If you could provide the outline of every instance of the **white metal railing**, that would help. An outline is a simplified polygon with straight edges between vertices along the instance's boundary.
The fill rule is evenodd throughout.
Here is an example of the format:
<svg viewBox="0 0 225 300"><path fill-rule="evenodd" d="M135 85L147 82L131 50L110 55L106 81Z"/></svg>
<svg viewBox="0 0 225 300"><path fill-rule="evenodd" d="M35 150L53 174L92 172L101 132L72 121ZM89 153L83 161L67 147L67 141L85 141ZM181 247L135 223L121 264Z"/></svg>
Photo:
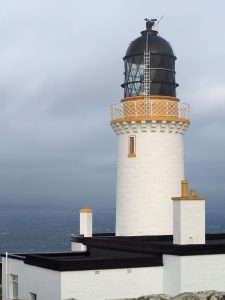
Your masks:
<svg viewBox="0 0 225 300"><path fill-rule="evenodd" d="M184 103L179 103L175 101L169 100L146 100L142 100L130 101L126 101L115 104L111 106L111 115L112 121L116 120L129 118L148 117L175 117L179 118L188 119L189 115L190 109L189 105Z"/></svg>

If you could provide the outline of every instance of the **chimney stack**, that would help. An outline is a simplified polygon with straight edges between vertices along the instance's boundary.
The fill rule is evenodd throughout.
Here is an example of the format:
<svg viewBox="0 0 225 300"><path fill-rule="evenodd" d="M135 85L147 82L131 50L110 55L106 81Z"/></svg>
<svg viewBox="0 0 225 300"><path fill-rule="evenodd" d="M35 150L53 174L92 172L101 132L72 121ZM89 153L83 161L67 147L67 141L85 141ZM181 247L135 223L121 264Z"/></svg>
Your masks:
<svg viewBox="0 0 225 300"><path fill-rule="evenodd" d="M93 210L89 208L84 208L80 210L80 236L87 237L92 237L92 218ZM87 250L85 245L81 243L73 241L72 240L71 249L74 252L84 252Z"/></svg>
<svg viewBox="0 0 225 300"><path fill-rule="evenodd" d="M178 245L197 244L205 244L205 197L201 197L197 195L197 190L191 189L189 193L187 180L181 180L181 197L172 197L173 203L173 243Z"/></svg>
<svg viewBox="0 0 225 300"><path fill-rule="evenodd" d="M88 208L84 208L80 210L80 235L84 235L84 237L92 237L92 213L93 213L92 209Z"/></svg>

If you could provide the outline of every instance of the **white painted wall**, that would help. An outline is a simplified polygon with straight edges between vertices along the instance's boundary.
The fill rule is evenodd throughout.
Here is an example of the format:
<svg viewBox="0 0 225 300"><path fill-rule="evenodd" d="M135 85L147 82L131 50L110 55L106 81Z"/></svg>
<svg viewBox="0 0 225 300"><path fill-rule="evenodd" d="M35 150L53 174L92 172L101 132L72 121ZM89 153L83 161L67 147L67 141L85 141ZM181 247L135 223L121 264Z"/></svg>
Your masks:
<svg viewBox="0 0 225 300"><path fill-rule="evenodd" d="M173 240L174 244L205 244L205 200L173 200Z"/></svg>
<svg viewBox="0 0 225 300"><path fill-rule="evenodd" d="M65 300L71 298L82 300L92 299L95 300L111 299L129 297L137 297L143 294L156 293L160 293L163 288L163 267L157 267L124 269L101 270L97 271L93 270L83 271L77 271L59 272L25 264L23 261L14 259L9 259L9 272L18 276L19 290L19 299L29 299L30 292L37 294L37 298L40 300ZM5 300L5 260L3 257L3 280L2 284L3 288L3 300Z"/></svg>
<svg viewBox="0 0 225 300"><path fill-rule="evenodd" d="M164 263L163 270L163 291L164 293L172 296L180 293L181 291L181 268L180 266L181 262L181 257L172 255L163 255L163 265Z"/></svg>
<svg viewBox="0 0 225 300"><path fill-rule="evenodd" d="M61 277L60 272L55 271L38 267L25 264L22 260L18 260L9 258L9 274L18 275L19 299L30 299L29 296L30 292L37 294L37 298L40 300L61 300ZM2 259L3 266L2 271L3 269L2 280L3 300L6 300L5 295L5 258Z"/></svg>
<svg viewBox="0 0 225 300"><path fill-rule="evenodd" d="M72 241L71 244L71 251L74 252L85 252L87 249L85 245L81 243L75 242Z"/></svg>
<svg viewBox="0 0 225 300"><path fill-rule="evenodd" d="M225 291L225 254L220 254L218 255L212 255L190 256L186 256L181 258L181 288L182 292L185 291L210 290Z"/></svg>
<svg viewBox="0 0 225 300"><path fill-rule="evenodd" d="M167 255L163 255L164 267L164 293L167 293L171 295L175 295L179 293L186 292L202 291L206 290L210 290L225 291L225 254L219 254L217 255L207 255L185 256L180 257L178 256Z"/></svg>
<svg viewBox="0 0 225 300"><path fill-rule="evenodd" d="M170 197L179 196L181 192L180 182L184 179L183 135L187 124L172 122L160 122L154 123L149 121L144 124L139 122L135 124L127 123L124 125L120 125L120 131L116 128L118 135L117 188L116 227L116 236L137 235L164 235L173 233L173 203ZM128 140L130 135L136 135L136 158L128 158Z"/></svg>
<svg viewBox="0 0 225 300"><path fill-rule="evenodd" d="M163 288L163 271L162 267L151 267L147 268L118 269L106 270L99 270L99 274L96 274L96 271L62 272L62 300L72 298L83 300L91 299L94 300L100 300L124 298L131 298L152 293L161 293Z"/></svg>
<svg viewBox="0 0 225 300"><path fill-rule="evenodd" d="M171 295L175 295L187 291L191 292L203 290L212 290L225 291L225 254L217 255L180 256L168 255L163 255L164 267L154 267L123 269L77 271L59 272L24 264L22 260L9 259L9 274L18 275L19 291L19 299L29 299L29 292L36 293L39 300L65 300L71 298L82 300L92 299L95 300L100 300L124 298L133 298L142 295L164 293ZM3 257L3 274L2 278L3 296L3 300L5 300L5 260Z"/></svg>

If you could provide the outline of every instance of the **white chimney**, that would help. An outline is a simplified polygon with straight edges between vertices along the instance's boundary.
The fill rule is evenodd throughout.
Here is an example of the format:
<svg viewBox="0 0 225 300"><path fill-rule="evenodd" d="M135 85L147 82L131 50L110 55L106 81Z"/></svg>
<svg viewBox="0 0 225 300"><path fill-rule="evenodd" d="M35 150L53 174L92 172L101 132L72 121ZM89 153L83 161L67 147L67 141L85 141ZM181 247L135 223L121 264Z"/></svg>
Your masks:
<svg viewBox="0 0 225 300"><path fill-rule="evenodd" d="M84 208L80 210L80 235L84 235L84 237L92 237L92 213L93 213L92 209L88 208Z"/></svg>
<svg viewBox="0 0 225 300"><path fill-rule="evenodd" d="M92 218L93 210L89 208L84 208L80 210L80 235L82 235L85 237L92 237ZM76 242L72 242L71 246L71 250L74 252L86 251L86 247L84 244Z"/></svg>
<svg viewBox="0 0 225 300"><path fill-rule="evenodd" d="M173 203L173 243L178 245L197 244L205 244L205 197L201 197L197 196L196 190L191 190L189 195L188 186L188 181L184 180L181 183L181 191L182 189L181 197L172 197Z"/></svg>

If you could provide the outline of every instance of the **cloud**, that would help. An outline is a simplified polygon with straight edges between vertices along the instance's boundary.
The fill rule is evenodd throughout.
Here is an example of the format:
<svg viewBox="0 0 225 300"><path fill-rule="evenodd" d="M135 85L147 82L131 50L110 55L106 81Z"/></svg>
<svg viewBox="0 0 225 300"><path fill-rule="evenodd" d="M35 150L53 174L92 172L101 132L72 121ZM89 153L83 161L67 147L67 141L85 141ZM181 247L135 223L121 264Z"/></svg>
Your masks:
<svg viewBox="0 0 225 300"><path fill-rule="evenodd" d="M221 39L225 22L223 17L224 5L223 1L218 1L216 6L211 7L211 1L187 2L173 1L173 5L167 1L162 0L155 2L143 1L84 1L33 1L23 0L16 2L10 0L1 5L0 20L0 34L1 38L0 55L0 132L1 139L0 156L0 203L18 204L67 205L80 206L85 202L92 206L111 207L115 205L116 173L116 138L110 127L110 104L120 101L124 93L120 86L123 80L123 63L122 59L130 41L137 37L144 26L144 17L164 17L159 25L159 33L171 42L177 56L177 81L180 85L178 92L181 101L190 103L192 124L186 136L186 170L188 178L203 193L219 202L223 200L225 195L223 184L225 177L224 171L225 159L223 154L225 145L224 130L225 95L224 78L225 61L224 56L225 42ZM205 6L205 14L200 16L198 10Z"/></svg>

